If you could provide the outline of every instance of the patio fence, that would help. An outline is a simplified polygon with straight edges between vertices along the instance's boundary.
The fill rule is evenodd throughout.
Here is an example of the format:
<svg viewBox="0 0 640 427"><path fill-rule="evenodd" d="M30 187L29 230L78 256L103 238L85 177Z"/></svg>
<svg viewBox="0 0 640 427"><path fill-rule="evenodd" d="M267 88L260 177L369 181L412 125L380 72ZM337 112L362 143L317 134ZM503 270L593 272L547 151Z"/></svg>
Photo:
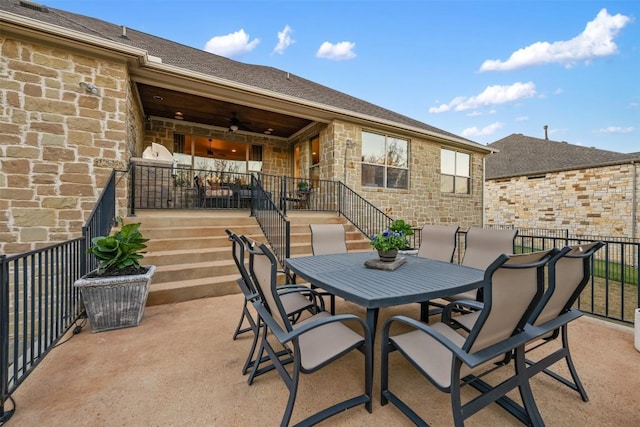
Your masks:
<svg viewBox="0 0 640 427"><path fill-rule="evenodd" d="M4 423L14 414L15 406L6 410L5 405L13 392L27 377L50 350L56 346L60 339L84 313L78 290L74 286L74 282L87 272L97 267L95 257L87 252L91 239L96 236L108 234L114 221L115 209L116 179L113 171L84 227L82 237L14 256L0 255L0 423Z"/></svg>

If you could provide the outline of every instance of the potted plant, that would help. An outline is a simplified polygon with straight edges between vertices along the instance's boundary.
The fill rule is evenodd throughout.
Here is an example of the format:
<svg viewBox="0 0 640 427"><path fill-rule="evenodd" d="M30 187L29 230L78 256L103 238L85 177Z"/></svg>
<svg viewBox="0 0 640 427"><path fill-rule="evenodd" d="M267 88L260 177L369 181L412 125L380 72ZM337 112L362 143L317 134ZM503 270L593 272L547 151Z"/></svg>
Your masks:
<svg viewBox="0 0 640 427"><path fill-rule="evenodd" d="M391 262L395 260L399 249L401 249L407 246L407 239L402 231L394 231L387 229L371 237L370 244L377 250L380 260L384 262Z"/></svg>
<svg viewBox="0 0 640 427"><path fill-rule="evenodd" d="M413 227L408 223L401 219L393 221L389 227L389 230L402 233L406 236L410 236L414 234ZM414 248L409 247L408 239L407 238L407 246L398 249L405 250L410 250Z"/></svg>
<svg viewBox="0 0 640 427"><path fill-rule="evenodd" d="M299 181L297 184L298 191L301 192L308 192L309 190L309 186L308 182L304 181Z"/></svg>
<svg viewBox="0 0 640 427"><path fill-rule="evenodd" d="M92 331L96 332L138 325L141 320L148 295L150 283L155 270L155 266L142 266L138 263L143 257L148 239L144 238L139 229L142 224L138 223L125 224L122 218L118 217L117 221L119 229L109 236L99 236L92 239L92 245L87 251L95 256L99 263L98 269L91 272L77 280L74 284L80 291L83 303L92 327Z"/></svg>

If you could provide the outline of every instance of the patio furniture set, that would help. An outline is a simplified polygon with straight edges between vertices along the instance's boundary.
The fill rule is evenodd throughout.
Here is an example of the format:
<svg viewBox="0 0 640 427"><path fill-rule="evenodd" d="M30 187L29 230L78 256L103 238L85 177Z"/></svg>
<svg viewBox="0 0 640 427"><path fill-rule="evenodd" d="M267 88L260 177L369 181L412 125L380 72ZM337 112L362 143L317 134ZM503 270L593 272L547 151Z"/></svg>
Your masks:
<svg viewBox="0 0 640 427"><path fill-rule="evenodd" d="M289 389L289 399L280 425L288 426L292 417L300 375L315 372L354 350L362 352L364 361L364 390L301 421L297 425L312 425L362 403L372 413L373 352L379 308L416 303L420 304L420 319L394 315L382 324L380 358L380 404L392 403L417 425L426 425L425 421L402 400L402 382L391 372L389 360L394 352L401 355L439 390L450 394L453 419L456 426L464 425L465 420L494 401L526 425L545 425L528 382L539 372L545 372L578 392L585 402L588 398L574 367L568 345L567 325L582 314L572 306L589 279L591 256L602 246L601 242L522 254L513 254L514 231L470 229L462 264L452 264L457 227L425 226L418 256L408 256L404 265L392 271L365 268L364 264L374 253L347 253L343 225L311 226L314 256L286 259L286 270L278 270L278 262L268 247L227 230L240 276L238 283L245 296L245 304L234 336L251 330L254 338L242 372L249 375L249 385L257 376L276 369ZM327 295L337 296L367 309L364 320L352 314L335 314L333 299L330 310L326 312L323 297ZM558 337L562 337L562 347L539 360L528 360L526 352ZM497 369L513 369L509 377L494 385L485 382L484 375ZM567 380L547 368L564 358L572 378ZM463 403L460 391L467 384L481 392L477 397ZM522 403L517 403L505 394L518 388ZM288 284L280 285L279 274L284 274ZM293 283L298 279L306 280L306 285ZM329 248L337 241L336 254ZM435 304L439 309L431 312L428 307ZM435 313L442 315L439 321L434 320ZM250 326L243 329L245 320Z"/></svg>

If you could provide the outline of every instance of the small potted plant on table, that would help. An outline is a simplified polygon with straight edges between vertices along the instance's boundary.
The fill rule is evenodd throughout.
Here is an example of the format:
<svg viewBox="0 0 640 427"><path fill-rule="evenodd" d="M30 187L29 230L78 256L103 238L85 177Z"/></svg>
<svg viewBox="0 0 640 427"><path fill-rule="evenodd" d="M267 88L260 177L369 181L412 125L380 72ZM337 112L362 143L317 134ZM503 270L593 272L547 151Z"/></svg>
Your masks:
<svg viewBox="0 0 640 427"><path fill-rule="evenodd" d="M384 262L393 262L396 258L399 249L405 248L407 245L407 239L402 231L395 231L387 229L375 235L371 236L370 244L377 250L380 260Z"/></svg>
<svg viewBox="0 0 640 427"><path fill-rule="evenodd" d="M119 216L118 221L120 229L111 235L94 237L88 252L94 255L99 262L99 267L76 281L73 285L79 289L93 332L136 326L140 323L148 295L152 277L155 271L155 266L142 266L138 263L143 257L148 239L144 238L139 230L141 223L124 224L123 220Z"/></svg>

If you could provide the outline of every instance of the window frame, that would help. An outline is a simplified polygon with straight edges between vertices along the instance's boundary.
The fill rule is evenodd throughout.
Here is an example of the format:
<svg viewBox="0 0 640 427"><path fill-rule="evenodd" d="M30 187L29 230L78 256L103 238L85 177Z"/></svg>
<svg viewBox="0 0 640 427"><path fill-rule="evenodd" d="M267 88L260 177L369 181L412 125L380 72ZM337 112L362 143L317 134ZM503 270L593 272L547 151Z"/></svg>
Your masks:
<svg viewBox="0 0 640 427"><path fill-rule="evenodd" d="M361 186L366 187L400 190L408 190L410 181L409 177L410 167L410 139L379 132L365 130L361 130L361 137L362 143L360 169L361 175L360 180ZM384 159L379 159L375 163L365 161L364 148L365 138L365 134L373 135L384 139L384 145L381 150L384 154ZM404 162L404 166L398 166L390 164L388 147L391 141L404 141L406 144L406 149ZM382 169L382 185L376 185L363 182L365 175L364 170L365 166L377 167ZM389 182L390 170L402 172L406 173L406 185L402 187L389 186Z"/></svg>
<svg viewBox="0 0 640 427"><path fill-rule="evenodd" d="M440 156L440 170L441 180L440 191L442 194L461 195L470 195L472 191L471 185L472 171L472 154L468 152L448 147L441 147ZM445 173L444 170L449 168L443 163L445 160L444 151L453 153L453 173ZM457 156L463 155L467 157L467 168L466 175L461 173L458 169L460 160ZM445 191L443 188L445 178L452 178L452 191ZM466 192L459 192L457 183L464 179L466 182Z"/></svg>

